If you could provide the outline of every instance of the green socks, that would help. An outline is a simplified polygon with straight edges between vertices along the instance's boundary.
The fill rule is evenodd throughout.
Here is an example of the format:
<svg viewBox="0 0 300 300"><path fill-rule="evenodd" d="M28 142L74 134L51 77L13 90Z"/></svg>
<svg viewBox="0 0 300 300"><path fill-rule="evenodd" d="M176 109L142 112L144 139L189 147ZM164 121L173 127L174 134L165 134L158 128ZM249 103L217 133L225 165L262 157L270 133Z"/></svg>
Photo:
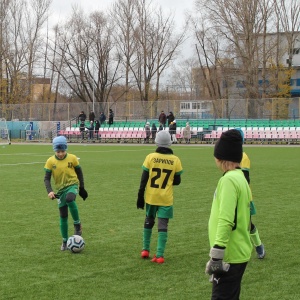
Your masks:
<svg viewBox="0 0 300 300"><path fill-rule="evenodd" d="M251 240L255 247L260 246L262 243L261 242L257 228L255 227L250 233Z"/></svg>
<svg viewBox="0 0 300 300"><path fill-rule="evenodd" d="M165 232L158 232L158 242L157 246L156 257L163 257L167 240L167 237L168 233L164 231ZM150 229L144 228L143 235L143 250L147 250L150 251L150 244L152 232L152 229Z"/></svg>
<svg viewBox="0 0 300 300"><path fill-rule="evenodd" d="M165 248L167 240L168 233L165 231L160 231L162 232L158 232L158 240L156 256L157 258L159 257L163 257L164 255Z"/></svg>
<svg viewBox="0 0 300 300"><path fill-rule="evenodd" d="M73 201L68 203L67 202L68 207L73 219L75 225L76 224L80 224L79 214L78 209L78 207L75 201Z"/></svg>
<svg viewBox="0 0 300 300"><path fill-rule="evenodd" d="M68 238L68 218L60 218L60 231L64 242L66 242Z"/></svg>
<svg viewBox="0 0 300 300"><path fill-rule="evenodd" d="M67 203L68 207L69 210L72 216L75 225L76 224L80 224L79 214L77 205L75 201L71 201L73 202ZM60 231L64 242L66 242L68 238L68 217L64 218L61 218L60 216Z"/></svg>
<svg viewBox="0 0 300 300"><path fill-rule="evenodd" d="M150 251L150 244L152 232L152 229L144 228L143 235L143 250L147 250Z"/></svg>

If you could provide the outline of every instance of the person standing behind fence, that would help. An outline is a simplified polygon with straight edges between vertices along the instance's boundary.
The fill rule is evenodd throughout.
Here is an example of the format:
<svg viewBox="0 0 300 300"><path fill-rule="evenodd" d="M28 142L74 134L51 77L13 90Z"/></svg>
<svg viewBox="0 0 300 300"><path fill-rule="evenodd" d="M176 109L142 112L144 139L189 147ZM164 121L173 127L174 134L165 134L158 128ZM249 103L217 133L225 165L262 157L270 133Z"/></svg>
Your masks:
<svg viewBox="0 0 300 300"><path fill-rule="evenodd" d="M183 129L183 137L185 141L185 142L189 144L190 143L191 135L191 131L190 127L189 122L187 122L185 127Z"/></svg>
<svg viewBox="0 0 300 300"><path fill-rule="evenodd" d="M177 127L176 124L176 120L174 120L174 121L170 123L169 128L169 133L171 136L171 137L173 144L177 144L176 131Z"/></svg>
<svg viewBox="0 0 300 300"><path fill-rule="evenodd" d="M100 126L101 126L99 121L97 119L95 122L95 126L94 130L96 135L96 140L98 140L99 136L99 132Z"/></svg>
<svg viewBox="0 0 300 300"><path fill-rule="evenodd" d="M94 111L91 110L90 114L89 115L89 121L93 121L94 123L95 119L95 115Z"/></svg>
<svg viewBox="0 0 300 300"><path fill-rule="evenodd" d="M167 117L163 110L162 110L159 116L158 120L163 127L164 129L166 125L166 123Z"/></svg>
<svg viewBox="0 0 300 300"><path fill-rule="evenodd" d="M151 134L150 124L151 123L147 122L146 121L145 130L146 135L144 139L144 143L149 143L149 139Z"/></svg>
<svg viewBox="0 0 300 300"><path fill-rule="evenodd" d="M152 142L154 143L155 141L156 136L157 132L157 128L155 124L156 123L153 123L151 129Z"/></svg>
<svg viewBox="0 0 300 300"><path fill-rule="evenodd" d="M173 112L169 112L168 117L167 115L168 125L169 127L170 123L174 121L175 120L175 116L174 116Z"/></svg>
<svg viewBox="0 0 300 300"><path fill-rule="evenodd" d="M81 111L81 112L78 117L79 122L83 122L81 121L85 122L86 118L86 113L85 115L84 111Z"/></svg>
<svg viewBox="0 0 300 300"><path fill-rule="evenodd" d="M81 121L79 128L81 135L81 142L85 141L84 140L85 131L86 127L85 126L85 122L83 121Z"/></svg>
<svg viewBox="0 0 300 300"><path fill-rule="evenodd" d="M111 125L114 123L114 113L112 109L109 109L109 117L108 124Z"/></svg>
<svg viewBox="0 0 300 300"><path fill-rule="evenodd" d="M100 123L101 126L106 120L106 115L102 112L101 111L99 119Z"/></svg>
<svg viewBox="0 0 300 300"><path fill-rule="evenodd" d="M90 126L86 128L89 130L89 141L92 141L94 137L94 123L92 120L90 123Z"/></svg>

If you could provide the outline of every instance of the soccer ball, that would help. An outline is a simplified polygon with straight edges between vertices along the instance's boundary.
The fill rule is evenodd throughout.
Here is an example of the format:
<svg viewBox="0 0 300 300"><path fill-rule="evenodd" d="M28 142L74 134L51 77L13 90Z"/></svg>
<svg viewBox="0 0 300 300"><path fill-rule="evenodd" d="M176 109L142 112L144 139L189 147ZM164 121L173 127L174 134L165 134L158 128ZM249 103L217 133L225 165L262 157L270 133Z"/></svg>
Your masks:
<svg viewBox="0 0 300 300"><path fill-rule="evenodd" d="M77 253L81 252L84 248L85 246L85 242L81 236L77 235L73 235L69 237L67 241L67 249L71 251L73 253Z"/></svg>

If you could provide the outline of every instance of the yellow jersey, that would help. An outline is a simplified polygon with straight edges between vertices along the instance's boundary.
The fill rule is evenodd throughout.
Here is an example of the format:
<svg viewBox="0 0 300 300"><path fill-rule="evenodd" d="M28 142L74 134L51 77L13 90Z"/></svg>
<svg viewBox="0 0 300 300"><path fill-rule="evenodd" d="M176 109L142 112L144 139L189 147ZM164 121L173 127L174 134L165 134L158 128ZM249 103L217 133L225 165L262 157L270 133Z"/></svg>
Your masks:
<svg viewBox="0 0 300 300"><path fill-rule="evenodd" d="M79 184L79 181L77 175L75 171L75 168L80 168L79 162L77 157L75 155L67 153L65 157L64 158L60 160L54 155L49 158L46 162L44 169L47 172L51 172L54 180L55 186L58 191L65 188L66 187L75 184Z"/></svg>
<svg viewBox="0 0 300 300"><path fill-rule="evenodd" d="M248 156L244 151L243 153L242 160L240 164L242 170L248 170L249 172L250 168L250 160Z"/></svg>
<svg viewBox="0 0 300 300"><path fill-rule="evenodd" d="M149 178L146 186L145 197L145 202L151 205L165 206L169 206L173 205L173 181L175 175L179 175L183 172L182 165L180 159L176 156L172 154L164 154L156 152L150 154L146 157L142 167L145 171L149 172Z"/></svg>

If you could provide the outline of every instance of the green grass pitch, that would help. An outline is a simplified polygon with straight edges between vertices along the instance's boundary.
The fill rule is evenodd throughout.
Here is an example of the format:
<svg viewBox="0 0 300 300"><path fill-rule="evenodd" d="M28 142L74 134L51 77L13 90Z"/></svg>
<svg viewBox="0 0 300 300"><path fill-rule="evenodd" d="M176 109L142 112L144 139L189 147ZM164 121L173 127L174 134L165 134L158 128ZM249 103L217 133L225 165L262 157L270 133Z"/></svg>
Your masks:
<svg viewBox="0 0 300 300"><path fill-rule="evenodd" d="M211 286L204 271L209 251L207 225L214 190L221 173L215 165L212 145L173 145L174 153L180 157L184 168L181 185L174 187L174 217L169 224L169 237L165 254L165 264L159 265L141 259L142 231L145 211L136 209L136 199L142 170L141 166L146 155L156 148L152 145L69 145L68 151L80 157L89 198L84 202L81 198L77 198L86 246L82 253L76 254L60 251L61 238L59 231L58 209L55 201L49 200L44 185L44 163L53 152L50 144L20 145L0 145L0 168L1 198L0 202L1 246L0 299L144 299L199 299L210 299ZM299 160L300 148L296 146L244 146L251 160L251 185L258 214L253 218L267 251L265 260L258 260L254 251L243 278L241 300L275 299L286 300L299 299L298 271L299 267ZM156 224L151 247L151 255L156 251ZM71 234L74 227L69 221Z"/></svg>

